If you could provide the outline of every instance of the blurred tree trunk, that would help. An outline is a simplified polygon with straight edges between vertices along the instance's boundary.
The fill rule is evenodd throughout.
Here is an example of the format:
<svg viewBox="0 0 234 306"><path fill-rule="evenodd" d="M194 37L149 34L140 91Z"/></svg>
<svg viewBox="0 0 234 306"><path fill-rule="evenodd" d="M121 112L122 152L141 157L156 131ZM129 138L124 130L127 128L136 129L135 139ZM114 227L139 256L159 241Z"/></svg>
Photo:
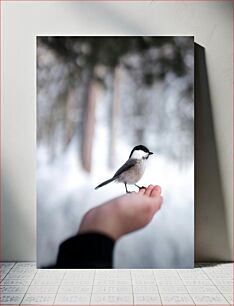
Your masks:
<svg viewBox="0 0 234 306"><path fill-rule="evenodd" d="M69 119L71 118L67 117L67 121L65 122L64 133L64 141L63 150L67 150L66 149L69 145L71 141L74 134L75 127L75 123L71 120ZM69 108L69 107L70 106L66 107ZM69 113L69 110L68 111Z"/></svg>
<svg viewBox="0 0 234 306"><path fill-rule="evenodd" d="M95 120L96 98L96 85L94 80L90 80L88 88L87 86L87 95L86 108L84 113L83 124L83 138L81 144L81 160L84 171L91 172L92 154L93 143L93 139L95 127Z"/></svg>
<svg viewBox="0 0 234 306"><path fill-rule="evenodd" d="M77 119L74 117L77 116L77 111L78 107L77 103L76 96L74 88L72 88L69 93L68 96L66 106L66 116L64 126L64 144L63 149L66 150L66 149L69 145L75 133L77 123Z"/></svg>
<svg viewBox="0 0 234 306"><path fill-rule="evenodd" d="M138 91L137 89L136 95L135 116L137 123L135 127L135 142L138 144L143 144L144 142L144 130L147 125L147 119L146 115L147 101L144 101L144 96L142 93L141 89L139 89Z"/></svg>
<svg viewBox="0 0 234 306"><path fill-rule="evenodd" d="M120 89L121 75L120 69L121 68L117 67L114 72L114 77L113 96L111 108L111 128L110 137L109 158L109 167L112 168L114 167L116 152L117 133L118 127L119 110L120 106L120 100L119 93Z"/></svg>

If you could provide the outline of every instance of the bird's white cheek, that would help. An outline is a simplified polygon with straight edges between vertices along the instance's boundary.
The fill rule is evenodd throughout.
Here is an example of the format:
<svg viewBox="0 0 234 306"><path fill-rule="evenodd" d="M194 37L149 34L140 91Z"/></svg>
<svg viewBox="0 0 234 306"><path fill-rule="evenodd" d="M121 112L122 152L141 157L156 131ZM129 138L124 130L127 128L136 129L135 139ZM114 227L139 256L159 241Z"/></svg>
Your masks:
<svg viewBox="0 0 234 306"><path fill-rule="evenodd" d="M138 150L134 151L131 158L136 159L142 159L143 157L147 157L148 153L145 152L141 150Z"/></svg>

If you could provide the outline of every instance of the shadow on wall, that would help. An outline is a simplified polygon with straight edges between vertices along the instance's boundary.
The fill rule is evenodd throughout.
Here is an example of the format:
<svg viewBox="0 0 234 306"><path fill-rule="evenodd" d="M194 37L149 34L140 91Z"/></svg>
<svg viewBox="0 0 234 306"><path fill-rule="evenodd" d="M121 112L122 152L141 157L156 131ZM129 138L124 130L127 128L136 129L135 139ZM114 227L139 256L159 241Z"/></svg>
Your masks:
<svg viewBox="0 0 234 306"><path fill-rule="evenodd" d="M219 169L212 116L211 102L205 56L205 49L199 45L195 44L195 122L195 209L195 255L196 261L226 261L231 260L231 247L228 242L228 231L225 210L221 178Z"/></svg>

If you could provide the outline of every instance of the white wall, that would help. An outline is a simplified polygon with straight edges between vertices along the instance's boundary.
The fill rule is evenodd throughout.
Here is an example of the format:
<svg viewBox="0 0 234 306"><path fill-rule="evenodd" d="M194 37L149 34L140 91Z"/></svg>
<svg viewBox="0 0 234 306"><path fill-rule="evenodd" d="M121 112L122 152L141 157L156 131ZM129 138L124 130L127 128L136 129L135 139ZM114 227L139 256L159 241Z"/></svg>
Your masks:
<svg viewBox="0 0 234 306"><path fill-rule="evenodd" d="M36 260L36 187L35 183L36 159L36 65L35 35L194 35L196 42L206 48L206 55L211 94L212 111L214 122L214 128L224 200L221 204L224 209L228 243L230 248L223 249L218 227L212 227L212 235L207 245L207 236L205 232L211 231L209 224L209 218L200 220L198 232L196 256L198 260L214 259L231 260L232 236L232 97L232 1L172 1L116 2L76 2L72 1L46 2L22 2L4 1L2 5L2 81L2 182L1 237L3 253L3 260ZM204 200L198 196L199 202ZM218 214L214 209L213 214ZM204 236L199 230L204 231Z"/></svg>

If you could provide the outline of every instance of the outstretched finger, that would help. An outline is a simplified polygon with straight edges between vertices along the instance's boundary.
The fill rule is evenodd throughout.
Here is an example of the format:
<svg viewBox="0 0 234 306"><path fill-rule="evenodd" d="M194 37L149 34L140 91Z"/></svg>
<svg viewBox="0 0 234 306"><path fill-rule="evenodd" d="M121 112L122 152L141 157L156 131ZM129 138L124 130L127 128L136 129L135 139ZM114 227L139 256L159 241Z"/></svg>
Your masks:
<svg viewBox="0 0 234 306"><path fill-rule="evenodd" d="M151 192L150 196L153 197L160 196L161 194L161 187L158 185L154 186L154 187Z"/></svg>
<svg viewBox="0 0 234 306"><path fill-rule="evenodd" d="M145 195L150 196L152 191L154 187L153 185L149 185L145 191Z"/></svg>

